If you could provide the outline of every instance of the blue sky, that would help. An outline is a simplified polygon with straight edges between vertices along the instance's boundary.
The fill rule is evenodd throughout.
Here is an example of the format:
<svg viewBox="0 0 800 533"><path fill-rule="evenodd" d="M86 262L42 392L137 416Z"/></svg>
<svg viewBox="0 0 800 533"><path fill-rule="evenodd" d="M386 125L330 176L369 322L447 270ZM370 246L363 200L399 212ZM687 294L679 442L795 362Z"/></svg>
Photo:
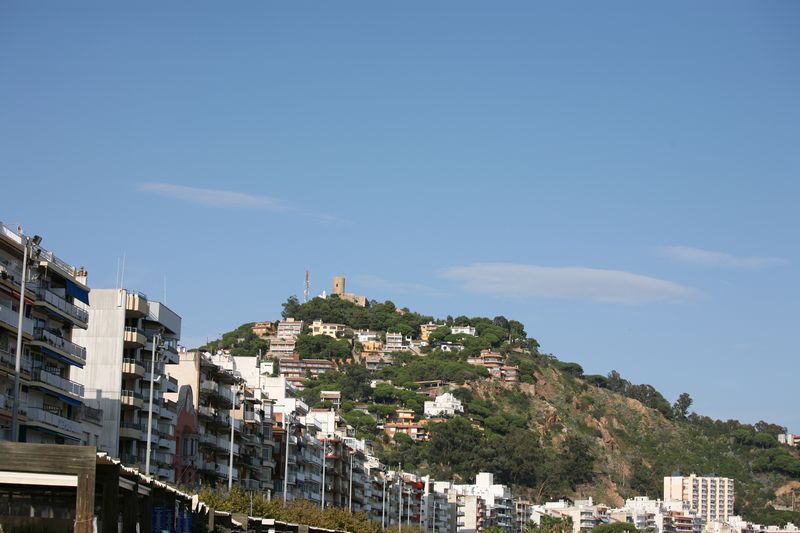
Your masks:
<svg viewBox="0 0 800 533"><path fill-rule="evenodd" d="M795 338L800 307L798 238L800 187L800 35L796 30L800 6L793 2L550 3L427 2L379 3L242 2L235 4L188 2L120 4L9 1L0 5L0 170L4 200L0 221L45 236L44 245L74 264L88 267L91 287L115 286L119 261L125 255L125 285L161 300L166 279L168 305L183 317L185 343L191 346L247 321L277 318L287 295L301 294L304 272L310 270L314 294L329 288L332 275L346 274L350 290L437 316L503 314L523 321L545 350L603 375L613 368L632 381L653 384L671 400L687 390L697 411L713 417L773 421L800 432L795 397L800 366Z"/></svg>

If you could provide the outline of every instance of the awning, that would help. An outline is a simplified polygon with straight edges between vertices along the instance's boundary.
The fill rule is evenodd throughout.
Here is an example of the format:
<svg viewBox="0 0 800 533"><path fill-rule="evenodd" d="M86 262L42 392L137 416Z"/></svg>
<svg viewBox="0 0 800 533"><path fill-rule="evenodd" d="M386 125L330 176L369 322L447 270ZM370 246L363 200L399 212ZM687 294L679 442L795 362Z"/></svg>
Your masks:
<svg viewBox="0 0 800 533"><path fill-rule="evenodd" d="M77 362L43 346L39 346L40 350L50 356L70 365L75 366L83 369L84 365Z"/></svg>
<svg viewBox="0 0 800 533"><path fill-rule="evenodd" d="M46 393L72 406L76 407L80 407L82 404L82 402L71 397L66 395L53 392L48 390Z"/></svg>
<svg viewBox="0 0 800 533"><path fill-rule="evenodd" d="M71 296L88 305L89 305L89 299L88 292L70 280L66 280L66 293Z"/></svg>

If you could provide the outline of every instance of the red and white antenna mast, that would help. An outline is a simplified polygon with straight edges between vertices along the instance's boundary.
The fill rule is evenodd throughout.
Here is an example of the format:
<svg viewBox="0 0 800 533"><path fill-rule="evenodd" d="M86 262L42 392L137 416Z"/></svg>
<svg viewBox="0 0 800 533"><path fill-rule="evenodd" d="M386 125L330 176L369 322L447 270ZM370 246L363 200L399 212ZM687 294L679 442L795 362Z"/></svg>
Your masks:
<svg viewBox="0 0 800 533"><path fill-rule="evenodd" d="M308 303L309 293L309 289L310 285L309 280L309 275L308 270L306 270L305 275L304 296L304 303Z"/></svg>

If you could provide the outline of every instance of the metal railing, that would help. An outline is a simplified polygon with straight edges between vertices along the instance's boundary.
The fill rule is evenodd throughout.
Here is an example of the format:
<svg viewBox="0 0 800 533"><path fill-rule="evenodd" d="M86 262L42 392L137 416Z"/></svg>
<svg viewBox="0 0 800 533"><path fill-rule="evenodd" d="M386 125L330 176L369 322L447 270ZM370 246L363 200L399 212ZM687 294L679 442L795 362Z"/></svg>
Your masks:
<svg viewBox="0 0 800 533"><path fill-rule="evenodd" d="M8 307L0 307L0 321L4 322L16 329L18 326L19 314ZM34 328L34 324L32 320L26 317L23 317L23 331L33 336Z"/></svg>
<svg viewBox="0 0 800 533"><path fill-rule="evenodd" d="M143 396L142 394L135 391L129 390L124 390L124 388L121 392L121 398L124 399L130 399L132 402L135 398L136 399L143 401Z"/></svg>
<svg viewBox="0 0 800 533"><path fill-rule="evenodd" d="M78 434L82 434L82 427L80 423L75 421L50 412L40 408L27 407L27 415L29 420L40 422L53 426L61 430L67 431Z"/></svg>
<svg viewBox="0 0 800 533"><path fill-rule="evenodd" d="M68 315L84 323L88 321L89 315L87 311L78 307L62 298L51 291L43 287L38 287L35 292L39 298L67 314Z"/></svg>
<svg viewBox="0 0 800 533"><path fill-rule="evenodd" d="M84 393L84 386L81 384L62 377L39 368L31 370L31 375L32 379L58 388L72 394L82 397Z"/></svg>
<svg viewBox="0 0 800 533"><path fill-rule="evenodd" d="M45 342L54 348L65 352L85 363L86 359L86 349L83 347L63 338L56 334L42 328L34 328L34 338L38 341Z"/></svg>

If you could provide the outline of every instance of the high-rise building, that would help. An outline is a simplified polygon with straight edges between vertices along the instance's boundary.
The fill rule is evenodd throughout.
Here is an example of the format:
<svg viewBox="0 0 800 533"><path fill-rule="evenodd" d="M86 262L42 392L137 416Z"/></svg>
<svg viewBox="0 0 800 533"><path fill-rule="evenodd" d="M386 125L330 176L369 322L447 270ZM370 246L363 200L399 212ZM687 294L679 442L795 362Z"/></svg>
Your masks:
<svg viewBox="0 0 800 533"><path fill-rule="evenodd" d="M75 329L73 337L86 346L88 355L87 364L80 373L85 386L85 403L103 410L103 432L97 448L121 459L123 463L145 471L148 425L151 432L150 474L164 481L174 482L175 427L177 419L177 403L164 397L166 393L177 393L178 382L169 372L178 362L178 343L181 331L181 318L164 304L150 300L143 294L122 289L96 289L91 292L89 310L89 326L86 331ZM149 422L151 382L153 391L152 422Z"/></svg>
<svg viewBox="0 0 800 533"><path fill-rule="evenodd" d="M86 349L72 333L87 329L90 321L85 306L90 301L85 269L72 266L41 246L41 237L30 238L0 223L0 440L10 439L15 390L15 369L19 319L22 314L22 345L18 410L19 440L23 442L81 444L96 445L100 430L99 424L100 412L84 404L84 388L78 372L87 362ZM20 310L20 295L25 278L23 306Z"/></svg>
<svg viewBox="0 0 800 533"><path fill-rule="evenodd" d="M729 516L733 515L734 499L734 480L726 477L703 477L692 474L688 476L669 476L664 478L664 501L679 500L685 502L707 522L714 520L727 520Z"/></svg>

